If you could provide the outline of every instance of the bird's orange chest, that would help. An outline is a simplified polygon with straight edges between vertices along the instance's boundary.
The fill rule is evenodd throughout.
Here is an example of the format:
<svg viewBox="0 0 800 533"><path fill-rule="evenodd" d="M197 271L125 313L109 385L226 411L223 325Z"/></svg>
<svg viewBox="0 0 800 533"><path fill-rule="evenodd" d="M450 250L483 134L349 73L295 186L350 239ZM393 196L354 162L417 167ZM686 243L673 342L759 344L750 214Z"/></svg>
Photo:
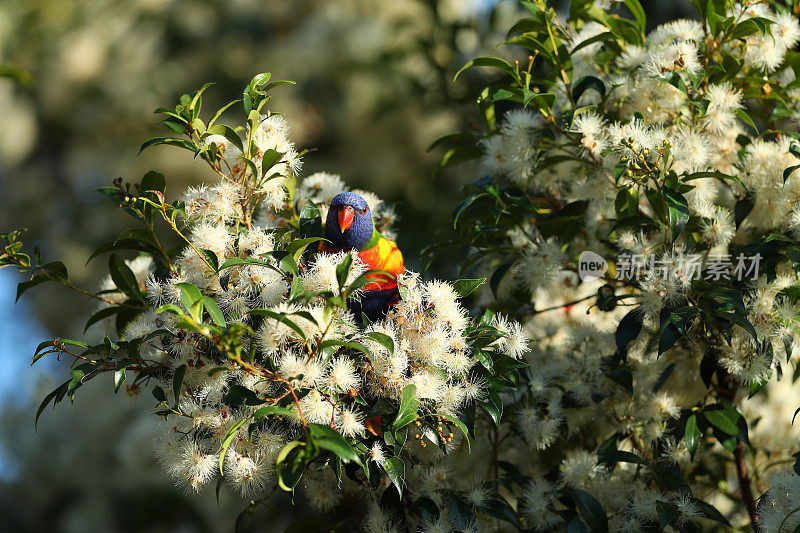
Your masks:
<svg viewBox="0 0 800 533"><path fill-rule="evenodd" d="M371 270L381 270L389 273L396 277L404 272L404 263L402 254L396 245L394 241L381 237L373 247L360 251L358 255L362 262ZM368 275L369 279L376 279L376 281L367 285L364 289L371 290L377 290L388 289L396 287L396 279L387 280L379 274ZM320 247L320 251L331 252L338 252L342 250L331 248L323 242Z"/></svg>

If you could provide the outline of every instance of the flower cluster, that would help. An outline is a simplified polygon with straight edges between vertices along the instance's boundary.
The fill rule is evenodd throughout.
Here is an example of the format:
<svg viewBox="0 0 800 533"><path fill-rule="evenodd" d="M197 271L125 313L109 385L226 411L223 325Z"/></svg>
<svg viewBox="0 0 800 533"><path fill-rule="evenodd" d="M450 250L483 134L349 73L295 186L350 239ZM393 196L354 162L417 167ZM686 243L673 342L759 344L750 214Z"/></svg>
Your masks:
<svg viewBox="0 0 800 533"><path fill-rule="evenodd" d="M468 265L494 283L483 292L483 304L516 313L534 342L524 358L531 366L518 389L500 396L511 415L494 453L516 468L503 473L512 478L522 526L550 532L576 517L593 528L597 518L577 501L590 494L612 531L638 531L670 525L678 531L707 519L740 525L760 522L771 532L796 508L788 495L794 474L774 473L764 505L757 505L756 480L791 458L799 443L790 436L793 413L798 404L799 257L800 148L791 132L800 116L797 43L800 38L800 22L792 13L774 10L761 2L739 2L727 13L717 13L718 4L699 2L699 20L676 20L644 33L644 16L637 2L624 2L636 18L621 23L617 3L573 2L568 23L536 1L526 5L532 16L515 25L506 44L521 45L530 52L527 70L495 58L479 58L467 65L493 66L506 72L505 80L487 88L489 100L510 100L512 109L496 119L487 113L487 132L477 139L484 178L471 185L455 219L463 239L474 245ZM713 257L757 257L761 267L747 276L719 275ZM585 252L610 260L590 278L579 276L579 257ZM730 492L719 491L720 475L734 481ZM631 257L650 267L633 272ZM698 257L692 272L682 258ZM518 454L524 444L532 453Z"/></svg>
<svg viewBox="0 0 800 533"><path fill-rule="evenodd" d="M375 271L362 261L357 250L321 251L324 218L334 195L348 188L338 176L320 172L301 179L302 154L292 144L284 117L261 112L267 97L269 75L259 75L244 89L247 124L238 129L198 119L203 90L184 96L174 111L165 112L167 125L188 138L157 138L144 145L173 144L189 150L209 165L218 179L188 190L174 203L166 203L164 176L150 171L137 185L118 181L102 191L143 225L94 253L111 252L108 277L92 296L101 303L88 324L104 323L109 334L100 346L63 338L41 345L36 360L47 353L70 354L80 360L70 379L44 400L56 404L97 374L114 373L115 392L125 384L132 395L149 388L157 402L160 427L155 440L156 455L175 483L188 491L200 491L220 477L244 497L263 502L275 487L291 491L302 486L315 509L328 510L353 492L377 503L387 490L398 497L407 490L429 491L439 456L464 447L476 429L464 413L497 396L493 366L516 365L529 340L520 325L494 313L472 319L459 300L476 289L484 280L427 281L409 270L396 277L400 299L375 323L353 315L349 304L365 295ZM60 263L38 264L38 257L26 255L16 233L7 235L3 263L32 273L30 284L53 279L71 287ZM359 191L373 210L375 229L390 236L396 218L391 208L369 192ZM172 236L159 235L154 228L158 219L172 229ZM138 250L136 258L123 260L116 252ZM178 237L183 244L170 250L165 239ZM419 478L422 488L409 488Z"/></svg>

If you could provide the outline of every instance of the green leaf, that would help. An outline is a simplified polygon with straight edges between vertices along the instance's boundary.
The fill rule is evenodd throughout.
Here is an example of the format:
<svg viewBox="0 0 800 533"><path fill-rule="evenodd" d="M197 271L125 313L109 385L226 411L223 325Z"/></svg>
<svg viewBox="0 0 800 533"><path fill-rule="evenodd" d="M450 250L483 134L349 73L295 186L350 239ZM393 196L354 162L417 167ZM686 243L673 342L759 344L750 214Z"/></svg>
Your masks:
<svg viewBox="0 0 800 533"><path fill-rule="evenodd" d="M378 281L391 281L396 279L395 275L382 270L367 270L361 274L347 286L346 290L343 294L344 297L348 297L369 284Z"/></svg>
<svg viewBox="0 0 800 533"><path fill-rule="evenodd" d="M187 282L182 282L174 284L181 290L181 301L194 320L197 322L201 322L201 317L203 302L203 296L199 289L194 284Z"/></svg>
<svg viewBox="0 0 800 533"><path fill-rule="evenodd" d="M479 509L484 512L497 519L506 521L519 528L519 521L513 508L504 500L500 498L496 498L491 500Z"/></svg>
<svg viewBox="0 0 800 533"><path fill-rule="evenodd" d="M685 333L686 325L696 312L696 308L692 307L686 307L674 310L665 307L661 310L660 319L660 331L658 353L658 357L674 345Z"/></svg>
<svg viewBox="0 0 800 533"><path fill-rule="evenodd" d="M785 169L783 173L783 182L785 183L786 181L792 173L796 170L800 168L800 165L794 165L796 166L791 166Z"/></svg>
<svg viewBox="0 0 800 533"><path fill-rule="evenodd" d="M478 360L489 372L493 374L493 368L494 364L490 353L482 350L475 350L473 353Z"/></svg>
<svg viewBox="0 0 800 533"><path fill-rule="evenodd" d="M757 332L754 327L740 311L736 311L732 312L716 312L713 314L733 324L740 326L751 335L753 336L754 341L758 342Z"/></svg>
<svg viewBox="0 0 800 533"><path fill-rule="evenodd" d="M181 117L176 118L178 119L171 118L167 118L163 119L161 123L174 132L180 135L184 134L186 130L187 120ZM175 114L170 112L166 114L170 117Z"/></svg>
<svg viewBox="0 0 800 533"><path fill-rule="evenodd" d="M419 402L416 396L416 386L412 384L407 384L402 391L401 403L397 415L393 423L393 430L396 431L404 427L418 418Z"/></svg>
<svg viewBox="0 0 800 533"><path fill-rule="evenodd" d="M449 517L452 524L456 531L463 531L475 524L475 517L471 506L465 501L456 495L452 495L448 509L449 513Z"/></svg>
<svg viewBox="0 0 800 533"><path fill-rule="evenodd" d="M592 37L581 42L570 51L570 55L576 54L579 50L592 44L600 42L607 46L616 50L620 50L620 46L616 41L613 33L606 31Z"/></svg>
<svg viewBox="0 0 800 533"><path fill-rule="evenodd" d="M35 430L39 429L38 428L38 420L46 407L50 402L50 401L55 399L57 395L62 394L66 391L69 385L70 381L66 381L61 385L54 390L47 394L38 407L37 412L35 418ZM54 405L55 408L55 402Z"/></svg>
<svg viewBox="0 0 800 533"><path fill-rule="evenodd" d="M154 311L154 314L159 314L164 312L168 312L175 315L180 316L185 316L183 309L176 305L171 303L169 304L165 304L161 306Z"/></svg>
<svg viewBox="0 0 800 533"><path fill-rule="evenodd" d="M628 394L633 395L634 392L633 387L633 379L632 372L626 368L620 368L606 373L605 376L624 388Z"/></svg>
<svg viewBox="0 0 800 533"><path fill-rule="evenodd" d="M227 103L217 111L208 124L208 130L211 130L215 123L224 112L230 107L235 104L241 101L237 99ZM241 145L241 140L239 140L239 144L238 146L241 151L243 151L243 147Z"/></svg>
<svg viewBox="0 0 800 533"><path fill-rule="evenodd" d="M476 146L462 146L448 149L431 172L431 178L435 178L445 168L460 163L473 160L483 156L484 152L483 148Z"/></svg>
<svg viewBox="0 0 800 533"><path fill-rule="evenodd" d="M312 423L308 425L311 441L320 448L333 452L346 463L352 461L357 463L361 462L359 456L353 448L339 432L327 425L317 424Z"/></svg>
<svg viewBox="0 0 800 533"><path fill-rule="evenodd" d="M224 475L224 461L226 457L226 451L237 434L239 429L249 422L250 418L246 418L239 421L229 428L223 441L221 444L219 456L219 465L220 473Z"/></svg>
<svg viewBox="0 0 800 533"><path fill-rule="evenodd" d="M450 416L445 415L445 419L446 423L452 425L456 427L464 434L468 449L468 453L471 453L471 445L469 439L469 430L463 422L457 418ZM440 416L442 415L438 413L434 413Z"/></svg>
<svg viewBox="0 0 800 533"><path fill-rule="evenodd" d="M234 129L226 125L220 124L209 128L204 136L204 139L211 135L221 135L241 152L244 151L243 143L240 136ZM219 146L217 146L218 150Z"/></svg>
<svg viewBox="0 0 800 533"><path fill-rule="evenodd" d="M705 517L718 522L726 526L730 527L731 525L727 519L713 506L697 498L691 498L691 502L698 507L700 511Z"/></svg>
<svg viewBox="0 0 800 533"><path fill-rule="evenodd" d="M615 36L624 41L629 43L639 45L644 43L643 34L642 30L637 23L627 19L619 17L609 17L604 20L606 25L610 27Z"/></svg>
<svg viewBox="0 0 800 533"><path fill-rule="evenodd" d="M114 376L114 393L116 394L124 382L126 378L126 369L124 366L115 371Z"/></svg>
<svg viewBox="0 0 800 533"><path fill-rule="evenodd" d="M453 286L455 291L460 298L465 298L473 292L485 282L487 278L482 278L478 279L459 279L454 282Z"/></svg>
<svg viewBox="0 0 800 533"><path fill-rule="evenodd" d="M658 500L657 499L656 504L659 522L659 530L662 530L669 525L678 513L678 508L675 503Z"/></svg>
<svg viewBox="0 0 800 533"><path fill-rule="evenodd" d="M167 401L166 395L163 389L159 386L155 386L152 390L152 393L155 399L160 403L166 403Z"/></svg>
<svg viewBox="0 0 800 533"><path fill-rule="evenodd" d="M215 274L219 272L219 264L217 255L213 251L206 249L201 248L200 251L203 255L205 260L211 267L213 273Z"/></svg>
<svg viewBox="0 0 800 533"><path fill-rule="evenodd" d="M749 35L759 32L764 33L768 28L772 24L775 22L762 17L755 17L747 19L741 21L736 24L734 29L730 34L729 40L742 39Z"/></svg>
<svg viewBox="0 0 800 533"><path fill-rule="evenodd" d="M20 282L17 286L16 298L15 301L18 301L21 296L29 289L39 284L50 280L49 278L40 276L33 279L29 281L24 282Z"/></svg>
<svg viewBox="0 0 800 533"><path fill-rule="evenodd" d="M181 365L175 370L173 378L173 392L174 396L175 406L178 407L180 403L180 392L183 384L183 380L187 369L187 365Z"/></svg>
<svg viewBox="0 0 800 533"><path fill-rule="evenodd" d="M587 525L592 533L604 533L608 531L608 522L606 514L599 502L591 495L583 491L576 489L564 489L565 494L571 497L575 504L579 514L584 523Z"/></svg>
<svg viewBox="0 0 800 533"><path fill-rule="evenodd" d="M115 285L130 298L143 303L144 298L140 291L138 283L135 276L123 259L113 253L109 258L108 266L111 277Z"/></svg>
<svg viewBox="0 0 800 533"><path fill-rule="evenodd" d="M149 171L143 176L140 187L142 192L149 191L157 191L163 194L165 192L166 182L164 175L156 171Z"/></svg>
<svg viewBox="0 0 800 533"><path fill-rule="evenodd" d="M257 409L253 415L254 420L259 420L266 417L271 415L280 416L284 416L293 418L297 417L296 413L291 409L285 407L281 407L276 405L268 405Z"/></svg>
<svg viewBox="0 0 800 533"><path fill-rule="evenodd" d="M473 132L459 132L445 135L439 138L432 142L426 150L428 152L441 145L446 144L453 142L460 141L467 141L465 140L474 141L477 139L477 134Z"/></svg>
<svg viewBox="0 0 800 533"><path fill-rule="evenodd" d="M12 78L18 81L24 86L29 87L33 85L34 79L30 72L19 66L12 63L5 62L0 65L0 78Z"/></svg>
<svg viewBox="0 0 800 533"><path fill-rule="evenodd" d="M643 36L646 26L646 17L645 12L642 6L638 0L624 0L625 4L634 16L641 31Z"/></svg>
<svg viewBox="0 0 800 533"><path fill-rule="evenodd" d="M224 477L219 477L217 480L215 488L215 492L216 500L218 505L220 504L219 499L220 490L225 480Z"/></svg>
<svg viewBox="0 0 800 533"><path fill-rule="evenodd" d="M594 89L600 94L601 98L605 98L606 90L605 85L602 80L593 76L585 76L579 80L573 87L572 91L573 95L573 99L576 103L587 89Z"/></svg>
<svg viewBox="0 0 800 533"><path fill-rule="evenodd" d="M526 104L532 102L535 104L536 108L547 114L551 113L556 99L556 95L552 93L538 93L540 94L533 93L532 97L529 102L526 99Z"/></svg>
<svg viewBox="0 0 800 533"><path fill-rule="evenodd" d="M276 80L265 85L260 89L265 92L266 92L272 89L280 86L289 85L295 85L297 82L290 80Z"/></svg>
<svg viewBox="0 0 800 533"><path fill-rule="evenodd" d="M298 441L292 441L285 446L278 454L276 462L276 467L278 475L278 485L282 490L293 493L294 489L301 479L308 462L309 447L302 442Z"/></svg>
<svg viewBox="0 0 800 533"><path fill-rule="evenodd" d="M138 153L141 154L146 149L152 146L163 145L167 145L180 147L196 153L199 151L197 147L194 143L187 140L168 137L156 137L149 140L142 144Z"/></svg>
<svg viewBox="0 0 800 533"><path fill-rule="evenodd" d="M381 466L382 466L393 485L395 486L398 492L400 499L402 499L402 493L405 475L405 463L400 457L388 457Z"/></svg>
<svg viewBox="0 0 800 533"><path fill-rule="evenodd" d="M554 55L550 46L538 40L530 33L526 33L526 34L508 38L508 39L500 44L505 45L516 45L524 47L531 51L537 50L539 52L538 56L547 63L552 66L557 66L558 62ZM514 75L514 78L518 85L522 85L519 78ZM515 25L518 29L520 27Z"/></svg>
<svg viewBox="0 0 800 533"><path fill-rule="evenodd" d="M734 181L740 185L746 190L747 188L738 176L734 176L717 171L704 171L700 172L696 172L688 175L681 180L685 182L691 181L696 179L713 178L717 179Z"/></svg>
<svg viewBox="0 0 800 533"><path fill-rule="evenodd" d="M238 407L242 405L252 406L256 406L264 404L265 400L261 399L253 390L238 384L232 384L222 399L225 404L232 407Z"/></svg>
<svg viewBox="0 0 800 533"><path fill-rule="evenodd" d="M194 111L193 116L197 117L199 113L199 106L197 105L201 103L201 96L204 91L215 84L214 82L210 82L204 84L200 89L195 92L191 101L189 105L189 109Z"/></svg>
<svg viewBox="0 0 800 533"><path fill-rule="evenodd" d="M499 427L502 417L504 407L503 402L499 395L490 389L486 394L486 398L479 403L487 412L491 417L497 427Z"/></svg>
<svg viewBox="0 0 800 533"><path fill-rule="evenodd" d="M330 242L326 239L322 237L311 237L307 238L294 240L287 246L287 252L293 257L295 261L298 261L303 253L310 244L321 241Z"/></svg>
<svg viewBox="0 0 800 533"><path fill-rule="evenodd" d="M412 507L417 511L423 520L428 523L436 522L439 519L440 513L439 509L434 501L427 497L420 497L415 500Z"/></svg>
<svg viewBox="0 0 800 533"><path fill-rule="evenodd" d="M463 71L472 67L478 67L482 66L487 67L493 67L501 70L512 76L516 80L518 80L518 76L514 67L506 61L502 59L494 57L477 57L467 62L454 76L454 82Z"/></svg>
<svg viewBox="0 0 800 533"><path fill-rule="evenodd" d="M756 204L752 195L747 195L735 203L734 210L735 226L738 228L746 217L747 217Z"/></svg>
<svg viewBox="0 0 800 533"><path fill-rule="evenodd" d="M102 309L91 316L88 320L86 324L84 329L84 333L94 324L104 319L112 316L120 312L121 307L113 306Z"/></svg>
<svg viewBox="0 0 800 533"><path fill-rule="evenodd" d="M100 255L111 251L124 250L133 250L145 252L155 256L161 255L160 254L159 250L146 242L143 242L139 239L122 238L121 235L116 241L104 244L99 247L92 252L86 262L87 266L91 260Z"/></svg>
<svg viewBox="0 0 800 533"><path fill-rule="evenodd" d="M648 189L645 190L645 194L657 219L666 225L669 223L666 205L662 194L661 194L655 189ZM618 223L617 227L619 227Z"/></svg>
<svg viewBox="0 0 800 533"><path fill-rule="evenodd" d="M68 273L66 267L62 262L58 261L55 261L44 264L41 268L48 273L53 279L64 281L68 281Z"/></svg>
<svg viewBox="0 0 800 533"><path fill-rule="evenodd" d="M482 192L468 197L459 204L454 211L452 216L453 220L453 228L456 229L458 224L458 221L462 214L477 200L485 196L489 196L487 194Z"/></svg>
<svg viewBox="0 0 800 533"><path fill-rule="evenodd" d="M751 127L754 131L757 136L758 133L758 129L753 121L747 113L743 109L737 108L734 111L738 118L744 122Z"/></svg>
<svg viewBox="0 0 800 533"><path fill-rule="evenodd" d="M613 449L615 450L609 450L599 454L602 461L607 464L615 464L619 462L638 464L645 466L649 466L648 461L632 452Z"/></svg>
<svg viewBox="0 0 800 533"><path fill-rule="evenodd" d="M672 231L672 241L674 242L683 230L688 222L690 215L688 203L685 197L676 191L664 189L664 199L668 209L669 220Z"/></svg>
<svg viewBox="0 0 800 533"><path fill-rule="evenodd" d="M272 149L268 149L264 154L261 163L261 175L262 179L266 175L267 171L279 163L285 154L276 150Z"/></svg>
<svg viewBox="0 0 800 533"><path fill-rule="evenodd" d="M213 322L218 326L223 327L226 325L226 321L224 315L215 300L205 295L202 300L205 308L208 312Z"/></svg>
<svg viewBox="0 0 800 533"><path fill-rule="evenodd" d="M124 242L129 240L138 241L150 247L154 250L156 250L156 243L151 232L142 228L129 228L124 230L123 230L114 242L117 243Z"/></svg>
<svg viewBox="0 0 800 533"><path fill-rule="evenodd" d="M341 263L336 267L336 274L338 285L341 292L346 284L347 280L353 260L352 254L346 254Z"/></svg>
<svg viewBox="0 0 800 533"><path fill-rule="evenodd" d="M754 396L765 387L770 382L771 375L764 378L760 381L752 382L749 389L748 399ZM787 353L791 354L791 349Z"/></svg>
<svg viewBox="0 0 800 533"><path fill-rule="evenodd" d="M81 341L63 338L59 338L52 340L44 341L38 345L34 353L31 365L35 363L47 354L59 351L58 345L66 345L75 346L81 348L88 349L89 345ZM45 347L49 350L42 351Z"/></svg>
<svg viewBox="0 0 800 533"><path fill-rule="evenodd" d="M748 429L746 421L734 406L710 406L703 410L702 414L706 421L724 433L738 438L749 445Z"/></svg>
<svg viewBox="0 0 800 533"><path fill-rule="evenodd" d="M625 353L629 344L635 340L640 333L643 325L644 312L641 308L637 307L626 314L620 321L615 333L615 340L617 348L621 353Z"/></svg>
<svg viewBox="0 0 800 533"><path fill-rule="evenodd" d="M68 384L67 394L70 395L78 388L81 386L87 374L85 370L78 367L71 370L71 379Z"/></svg>
<svg viewBox="0 0 800 533"><path fill-rule="evenodd" d="M306 341L306 336L303 330L293 321L288 318L288 315L270 310L266 309L254 309L248 312L249 314L259 316L264 316L277 321L286 325L296 333L299 335L302 340Z"/></svg>
<svg viewBox="0 0 800 533"><path fill-rule="evenodd" d="M635 187L625 187L620 189L615 200L615 210L618 219L622 219L637 216L639 207L639 200L638 193Z"/></svg>
<svg viewBox="0 0 800 533"><path fill-rule="evenodd" d="M702 437L702 433L699 429L697 424L696 415L692 414L687 420L684 433L684 439L687 445L692 462L699 445Z"/></svg>
<svg viewBox="0 0 800 533"><path fill-rule="evenodd" d="M253 77L243 92L243 98L245 114L249 116L252 110L256 108L265 94L259 87L267 83L271 77L271 73L260 73Z"/></svg>

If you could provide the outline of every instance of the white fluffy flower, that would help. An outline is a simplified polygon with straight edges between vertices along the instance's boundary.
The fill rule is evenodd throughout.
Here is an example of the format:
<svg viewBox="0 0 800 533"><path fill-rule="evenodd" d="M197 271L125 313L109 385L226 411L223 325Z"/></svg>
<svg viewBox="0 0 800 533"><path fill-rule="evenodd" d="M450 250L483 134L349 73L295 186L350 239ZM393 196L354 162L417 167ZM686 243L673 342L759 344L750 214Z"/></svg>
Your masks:
<svg viewBox="0 0 800 533"><path fill-rule="evenodd" d="M327 386L332 392L347 392L350 388L358 390L360 383L360 379L357 373L355 364L351 359L344 357L338 357L330 363L326 380Z"/></svg>
<svg viewBox="0 0 800 533"><path fill-rule="evenodd" d="M605 127L605 121L596 112L588 112L575 116L571 130L578 133L582 136L581 141L584 149L595 157L599 157L602 151L606 148L607 140L607 135Z"/></svg>
<svg viewBox="0 0 800 533"><path fill-rule="evenodd" d="M363 434L365 428L362 415L356 411L345 409L338 415L337 425L343 435L350 438Z"/></svg>
<svg viewBox="0 0 800 533"><path fill-rule="evenodd" d="M340 252L335 254L325 253L318 253L310 268L302 274L302 282L304 287L308 290L316 292L329 291L335 295L339 295L340 289L337 274L337 269L343 262L346 256L350 255L353 258L346 277L345 286L350 284L361 274L367 270L366 266L359 258L356 252Z"/></svg>
<svg viewBox="0 0 800 533"><path fill-rule="evenodd" d="M263 493L274 476L274 468L272 462L268 461L262 454L255 452L252 456L239 453L233 449L229 449L225 459L224 466L225 480L244 497L253 497Z"/></svg>

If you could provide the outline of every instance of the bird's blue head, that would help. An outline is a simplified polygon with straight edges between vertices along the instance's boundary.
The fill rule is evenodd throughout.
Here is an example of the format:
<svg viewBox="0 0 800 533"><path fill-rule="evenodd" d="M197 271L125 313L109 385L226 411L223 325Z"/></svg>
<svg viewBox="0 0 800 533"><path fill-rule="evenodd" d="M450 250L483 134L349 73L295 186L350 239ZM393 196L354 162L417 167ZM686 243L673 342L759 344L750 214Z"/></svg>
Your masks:
<svg viewBox="0 0 800 533"><path fill-rule="evenodd" d="M326 221L325 230L325 238L331 241L331 246L336 248L361 250L371 241L374 226L370 209L364 198L354 192L344 192L338 194L332 199Z"/></svg>

